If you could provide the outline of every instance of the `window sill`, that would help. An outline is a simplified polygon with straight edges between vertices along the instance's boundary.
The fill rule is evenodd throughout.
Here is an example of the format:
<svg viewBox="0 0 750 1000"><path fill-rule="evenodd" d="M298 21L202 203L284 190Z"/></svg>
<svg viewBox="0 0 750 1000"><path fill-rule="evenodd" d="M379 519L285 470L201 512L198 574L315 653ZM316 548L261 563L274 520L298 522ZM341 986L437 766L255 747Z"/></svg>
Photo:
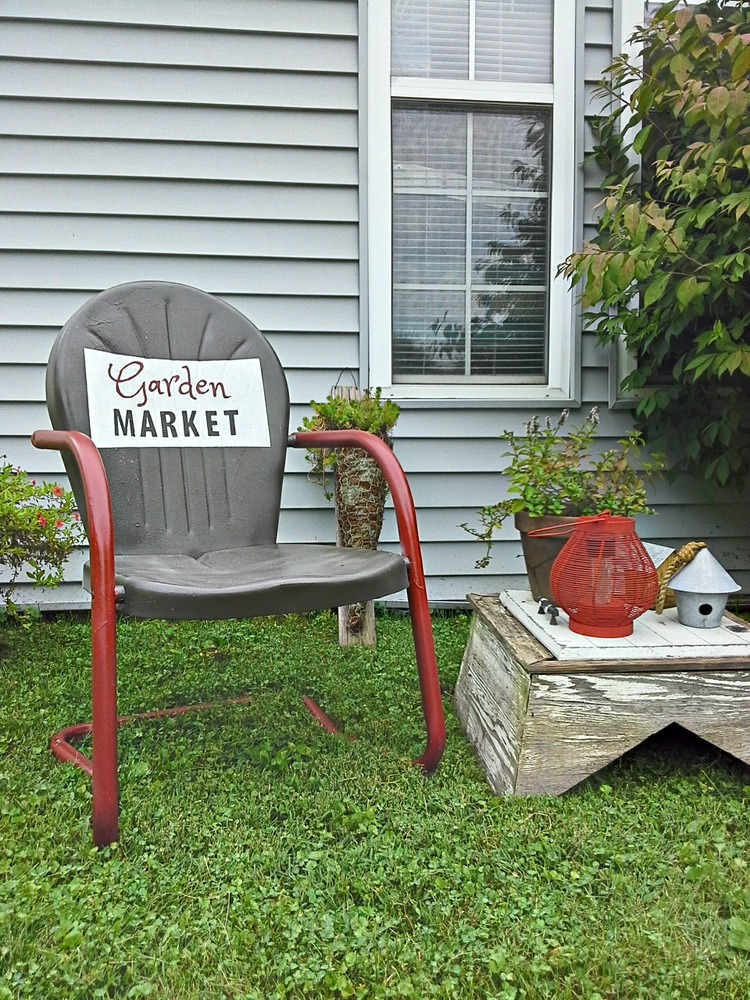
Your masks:
<svg viewBox="0 0 750 1000"><path fill-rule="evenodd" d="M543 406L558 407L562 405L579 405L580 401L569 392L558 387L521 385L477 385L473 386L439 385L396 385L382 387L382 397L395 400L402 408L488 408L492 407L519 408L526 406Z"/></svg>

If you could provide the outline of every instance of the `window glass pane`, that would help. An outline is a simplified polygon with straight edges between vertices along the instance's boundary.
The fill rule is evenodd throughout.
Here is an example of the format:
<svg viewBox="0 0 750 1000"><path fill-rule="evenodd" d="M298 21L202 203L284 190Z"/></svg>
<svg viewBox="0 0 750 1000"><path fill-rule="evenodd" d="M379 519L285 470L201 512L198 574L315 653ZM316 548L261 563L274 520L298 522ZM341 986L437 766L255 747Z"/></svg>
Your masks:
<svg viewBox="0 0 750 1000"><path fill-rule="evenodd" d="M506 199L474 199L472 225L472 270L474 283L496 286L503 285L545 285L548 253L547 198L533 198Z"/></svg>
<svg viewBox="0 0 750 1000"><path fill-rule="evenodd" d="M548 148L550 115L546 109L491 108L397 102L394 106L393 284L394 379L424 378L541 380L546 373L548 271Z"/></svg>
<svg viewBox="0 0 750 1000"><path fill-rule="evenodd" d="M550 113L545 109L524 111L512 109L506 111L499 110L489 114L478 113L474 115L473 162L474 188L491 191L514 189L529 191L545 191L547 186L547 173Z"/></svg>
<svg viewBox="0 0 750 1000"><path fill-rule="evenodd" d="M476 0L476 26L475 79L507 82L548 83L552 81L552 50L553 0Z"/></svg>
<svg viewBox="0 0 750 1000"><path fill-rule="evenodd" d="M523 112L516 109L473 114L472 292L471 369L473 374L493 374L544 375L546 366L546 311L548 262L548 160L549 114L546 110Z"/></svg>
<svg viewBox="0 0 750 1000"><path fill-rule="evenodd" d="M449 110L435 111L426 106L421 108L393 109L394 268L401 282L465 282L466 250L466 187L467 181L466 114Z"/></svg>
<svg viewBox="0 0 750 1000"><path fill-rule="evenodd" d="M514 376L519 380L543 376L546 370L545 332L547 316L546 291L532 292L514 290L488 293L482 292L472 298L473 310L471 328L471 370L473 375Z"/></svg>
<svg viewBox="0 0 750 1000"><path fill-rule="evenodd" d="M469 66L469 0L394 0L392 7L392 72L394 76L433 78L467 79Z"/></svg>
<svg viewBox="0 0 750 1000"><path fill-rule="evenodd" d="M405 107L396 104L393 111L392 135L393 155L393 183L395 192L431 189L466 191L467 160L466 139L466 113L451 110L450 106L436 110L434 105L420 105Z"/></svg>
<svg viewBox="0 0 750 1000"><path fill-rule="evenodd" d="M465 295L461 292L434 289L420 290L394 288L393 301L394 357L398 358L397 372L402 381L426 376L441 377L451 376L453 381L463 376L465 368Z"/></svg>
<svg viewBox="0 0 750 1000"><path fill-rule="evenodd" d="M488 80L502 82L547 83L552 81L552 44L553 0L419 0L392 0L392 75L399 77ZM474 34L470 34L472 8L474 12Z"/></svg>
<svg viewBox="0 0 750 1000"><path fill-rule="evenodd" d="M393 202L393 267L400 283L465 283L466 259L466 198L447 198L439 196L419 194L395 194Z"/></svg>

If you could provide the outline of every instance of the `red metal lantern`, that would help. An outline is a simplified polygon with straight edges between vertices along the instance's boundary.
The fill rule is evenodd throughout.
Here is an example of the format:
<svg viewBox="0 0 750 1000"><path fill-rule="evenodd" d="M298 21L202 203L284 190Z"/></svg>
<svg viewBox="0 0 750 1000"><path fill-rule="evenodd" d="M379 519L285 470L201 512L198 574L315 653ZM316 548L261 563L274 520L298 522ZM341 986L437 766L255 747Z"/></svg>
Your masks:
<svg viewBox="0 0 750 1000"><path fill-rule="evenodd" d="M652 607L657 594L658 580L655 566L635 532L635 523L632 518L613 516L607 511L593 517L579 518L572 534L553 564L550 577L552 593L557 603L569 615L569 628L576 633L606 638L627 636L633 632L633 620ZM572 529L564 527L555 527L547 529L538 529L530 534L562 534Z"/></svg>

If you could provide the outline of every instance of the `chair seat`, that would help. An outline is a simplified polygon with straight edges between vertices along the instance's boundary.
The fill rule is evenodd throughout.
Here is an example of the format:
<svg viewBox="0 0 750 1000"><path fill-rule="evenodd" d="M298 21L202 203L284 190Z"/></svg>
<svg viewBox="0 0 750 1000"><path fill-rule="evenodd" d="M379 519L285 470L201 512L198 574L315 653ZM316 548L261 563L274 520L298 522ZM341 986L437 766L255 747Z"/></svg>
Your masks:
<svg viewBox="0 0 750 1000"><path fill-rule="evenodd" d="M349 549L331 545L291 544L271 544L209 552L198 558L182 555L139 554L115 556L116 583L124 588L125 596L120 608L130 616L166 619L223 619L309 611L366 601L398 592L407 586L407 563L402 556L379 550ZM89 563L84 568L84 586L89 589Z"/></svg>

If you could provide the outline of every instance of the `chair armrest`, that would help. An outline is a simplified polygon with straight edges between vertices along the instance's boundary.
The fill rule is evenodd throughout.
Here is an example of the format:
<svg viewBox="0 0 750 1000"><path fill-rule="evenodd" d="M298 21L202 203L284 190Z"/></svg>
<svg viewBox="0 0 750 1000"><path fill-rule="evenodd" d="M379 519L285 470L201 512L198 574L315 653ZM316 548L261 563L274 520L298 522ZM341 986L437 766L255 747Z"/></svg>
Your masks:
<svg viewBox="0 0 750 1000"><path fill-rule="evenodd" d="M114 557L114 530L109 489L106 474L100 453L91 438L81 432L56 430L38 430L32 434L32 443L36 448L65 452L71 456L76 465L84 494L85 509L82 513L90 547L90 562L92 599L102 598L114 601L115 590Z"/></svg>
<svg viewBox="0 0 750 1000"><path fill-rule="evenodd" d="M362 449L376 461L388 485L393 501L402 553L409 562L411 584L424 590L424 577L415 508L410 488L404 472L392 449L380 438L370 432L353 430L327 430L298 432L289 436L289 446L299 448L324 448L329 449L349 447Z"/></svg>

